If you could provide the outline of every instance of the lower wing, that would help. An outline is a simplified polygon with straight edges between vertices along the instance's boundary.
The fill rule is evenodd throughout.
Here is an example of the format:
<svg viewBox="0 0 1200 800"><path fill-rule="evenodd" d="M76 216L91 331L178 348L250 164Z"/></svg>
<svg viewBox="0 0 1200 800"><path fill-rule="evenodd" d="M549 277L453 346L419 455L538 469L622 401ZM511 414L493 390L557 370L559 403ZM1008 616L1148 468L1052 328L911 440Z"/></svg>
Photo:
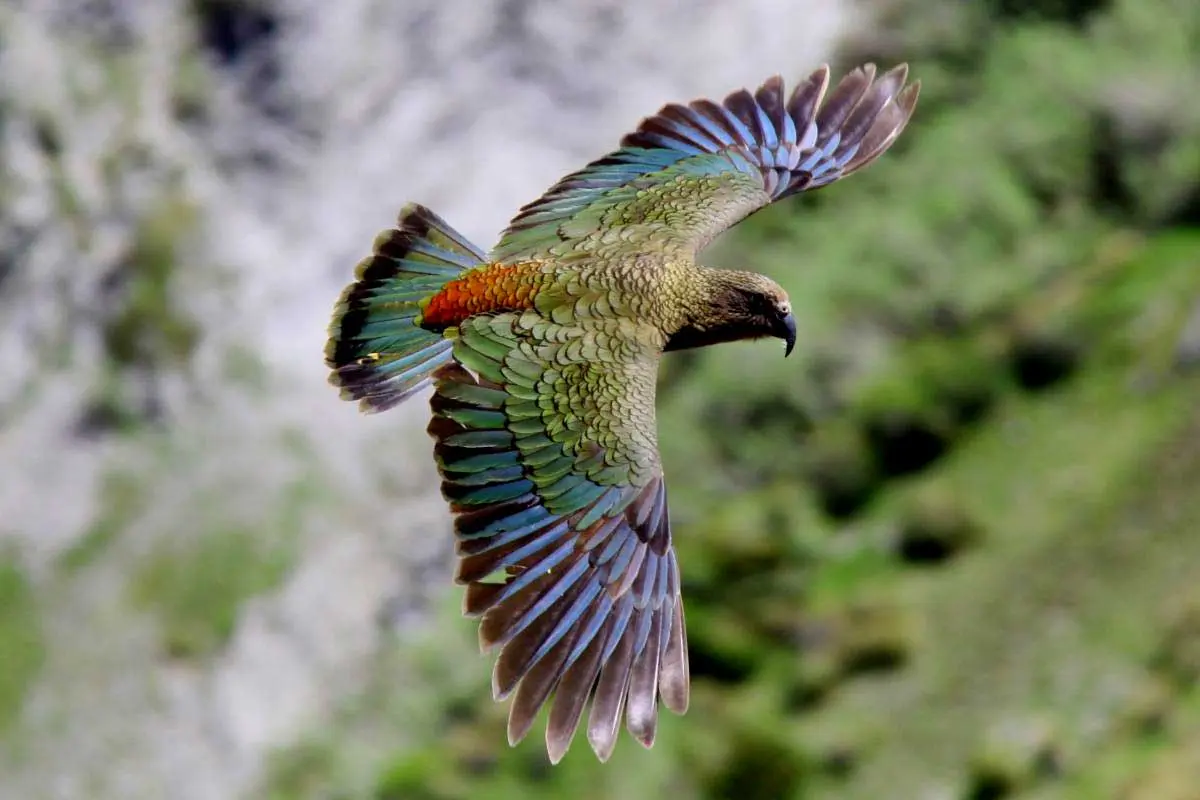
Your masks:
<svg viewBox="0 0 1200 800"><path fill-rule="evenodd" d="M550 707L546 743L551 761L558 762L567 750L589 702L588 740L601 761L612 755L622 717L631 733L648 748L655 738L659 701L678 714L688 705L689 673L678 569L672 544L665 489L655 444L653 412L658 353L606 339L607 361L586 360L590 339L612 331L554 326L535 312L477 316L464 321L455 345L456 362L437 370L430 426L444 494L454 512L459 583L466 584L465 614L480 618L480 641L484 651L499 650L492 681L497 700L513 695L507 730L512 745L524 738L542 706Z"/></svg>

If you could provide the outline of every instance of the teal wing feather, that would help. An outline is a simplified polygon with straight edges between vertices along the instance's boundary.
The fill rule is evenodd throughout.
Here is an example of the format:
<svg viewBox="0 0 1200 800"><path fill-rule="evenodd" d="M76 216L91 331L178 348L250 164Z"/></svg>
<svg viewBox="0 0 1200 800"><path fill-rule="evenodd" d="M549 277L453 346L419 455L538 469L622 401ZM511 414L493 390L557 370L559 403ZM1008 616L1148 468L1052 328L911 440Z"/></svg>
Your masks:
<svg viewBox="0 0 1200 800"><path fill-rule="evenodd" d="M485 263L486 256L429 209L419 204L408 204L400 211L396 227L376 236L372 254L358 263L355 280L344 289L334 308L325 351L325 363L331 370L329 381L340 388L342 399L358 401L361 411L372 413L387 410L430 385L433 370L451 360L452 342L436 332L419 327L422 302L439 291L448 282Z"/></svg>
<svg viewBox="0 0 1200 800"><path fill-rule="evenodd" d="M706 100L667 105L624 138L619 149L560 180L539 199L523 207L509 225L491 255L494 260L507 262L577 253L604 253L607 248L652 247L694 254L722 232L756 210L794 193L827 185L871 163L890 147L908 122L916 103L920 83L906 85L907 66L903 64L876 78L875 66L869 63L846 74L822 104L830 80L827 66L817 70L785 98L783 81L776 75L752 94L744 89L728 96L721 104Z"/></svg>
<svg viewBox="0 0 1200 800"><path fill-rule="evenodd" d="M561 327L532 311L472 317L461 326L454 352L456 361L435 372L430 426L444 494L454 512L459 583L466 584L465 614L480 618L480 642L485 651L498 649L492 687L498 700L513 695L509 716L509 742L524 739L541 707L550 706L546 743L551 760L557 762L568 748L589 702L588 739L602 761L611 756L622 718L630 732L647 747L654 741L659 701L678 714L687 709L689 677L679 580L654 429L654 394L659 348L641 342L633 322L599 319Z"/></svg>

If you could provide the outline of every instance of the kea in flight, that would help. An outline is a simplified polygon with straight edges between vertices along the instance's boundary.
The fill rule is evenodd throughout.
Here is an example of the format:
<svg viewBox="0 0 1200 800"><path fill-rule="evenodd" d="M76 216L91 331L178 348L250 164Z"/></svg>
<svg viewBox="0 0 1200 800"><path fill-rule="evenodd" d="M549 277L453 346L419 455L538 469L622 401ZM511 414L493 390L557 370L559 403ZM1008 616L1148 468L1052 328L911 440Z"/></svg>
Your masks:
<svg viewBox="0 0 1200 800"><path fill-rule="evenodd" d="M787 95L779 76L723 99L666 105L623 138L618 149L566 176L517 213L489 254L476 247L426 207L411 203L401 211L396 227L381 233L335 305L325 355L331 383L365 412L383 412L432 384L430 433L443 494L454 516L458 583L465 585L464 614L478 619L481 648L498 652L491 682L496 700L511 697L507 739L514 745L525 737L543 706L549 706L545 745L552 763L563 758L587 709L586 738L602 762L613 753L621 722L647 748L655 741L659 703L681 715L689 703L689 667L683 606L655 422L656 377L662 353L738 340L779 337L791 353L797 332L787 292L760 273L701 267L696 255L723 231L778 199L828 185L870 164L892 145L912 116L920 89L903 64L881 74L870 63L848 72L830 92L828 66L816 70Z"/></svg>

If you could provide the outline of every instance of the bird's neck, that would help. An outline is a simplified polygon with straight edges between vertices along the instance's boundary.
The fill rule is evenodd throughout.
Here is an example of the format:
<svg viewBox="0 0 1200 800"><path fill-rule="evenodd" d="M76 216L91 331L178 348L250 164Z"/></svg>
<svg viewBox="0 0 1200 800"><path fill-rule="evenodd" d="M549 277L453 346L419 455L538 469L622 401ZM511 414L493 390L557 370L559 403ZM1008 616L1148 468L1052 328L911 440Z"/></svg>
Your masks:
<svg viewBox="0 0 1200 800"><path fill-rule="evenodd" d="M746 327L745 322L737 313L736 293L745 273L739 271L706 267L695 265L689 269L681 291L677 324L669 331L664 351L683 350L758 337L763 335Z"/></svg>

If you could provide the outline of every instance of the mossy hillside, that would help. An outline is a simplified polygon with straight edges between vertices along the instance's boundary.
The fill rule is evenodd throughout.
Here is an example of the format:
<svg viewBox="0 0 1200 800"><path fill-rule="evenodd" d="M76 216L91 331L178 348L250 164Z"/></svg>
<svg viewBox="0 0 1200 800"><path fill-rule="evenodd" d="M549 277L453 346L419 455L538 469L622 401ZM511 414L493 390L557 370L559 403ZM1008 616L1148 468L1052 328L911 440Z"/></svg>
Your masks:
<svg viewBox="0 0 1200 800"><path fill-rule="evenodd" d="M162 98L170 107L156 109L157 93L147 90L147 52L129 45L117 27L90 36L63 28L57 43L64 55L53 62L46 91L11 95L18 116L30 119L30 137L38 162L19 173L24 193L34 198L40 193L50 215L46 223L18 232L35 245L17 259L16 269L29 271L26 281L63 308L60 314L33 314L25 322L41 373L28 376L31 387L68 368L92 384L90 402L81 418L80 431L90 434L131 428L161 416L163 376L179 374L188 365L200 339L199 325L185 299L187 276L198 272L191 262L204 217L175 143L164 137L164 119L201 116L211 88L207 67L192 49L186 49L167 75L155 66L155 79L167 84ZM36 26L36 15L23 15L24 24ZM23 127L12 126L18 138Z"/></svg>
<svg viewBox="0 0 1200 800"><path fill-rule="evenodd" d="M20 560L15 553L8 550L0 550L0 742L7 736L22 714L26 697L37 678L45 657L45 643L39 616L39 605L35 589Z"/></svg>
<svg viewBox="0 0 1200 800"><path fill-rule="evenodd" d="M1200 507L1182 505L1183 486L1167 497L1141 498L1135 477L1154 471L1175 437L1188 437L1194 382L1139 408L1103 404L1113 387L1100 380L1090 386L1082 385L1070 387L1070 403L1005 413L1002 427L982 433L936 472L954 485L964 506L989 533L987 544L941 573L902 576L898 593L923 621L924 638L903 686L883 684L847 687L825 713L887 720L888 754L862 775L865 797L884 784L918 786L903 781L916 770L931 773L937 765L951 774L979 745L973 741L997 716L1051 715L1067 770L1085 769L1094 728L1115 726L1121 714L1119 698L1138 677L1152 639L1144 620L1165 598L1196 578L1182 564L1194 555L1187 532L1200 520ZM1175 505L1182 520L1170 527L1138 506ZM997 452L1015 445L1028 452L1009 467L998 468ZM813 593L837 598L845 587L824 588L819 575ZM1095 446L1096 426L1115 433L1102 447Z"/></svg>
<svg viewBox="0 0 1200 800"><path fill-rule="evenodd" d="M86 533L60 556L56 565L68 575L86 568L108 553L117 541L144 508L146 501L145 481L142 476L126 471L112 471L102 479L99 493L100 507Z"/></svg>
<svg viewBox="0 0 1200 800"><path fill-rule="evenodd" d="M122 266L110 279L114 290L119 289L125 300L104 328L104 342L110 358L118 369L138 365L147 367L184 361L194 348L198 332L194 323L182 317L172 294L172 276L179 266L181 248L196 231L198 210L181 193L157 205L140 220Z"/></svg>
<svg viewBox="0 0 1200 800"><path fill-rule="evenodd" d="M186 545L163 542L148 554L134 575L130 590L130 598L137 607L151 611L158 617L164 653L173 658L201 658L219 651L232 635L245 602L278 586L286 576L291 560L278 546L263 543L257 531L233 527L214 530Z"/></svg>
<svg viewBox="0 0 1200 800"><path fill-rule="evenodd" d="M306 524L306 516L316 512L324 498L323 488L302 470L270 494L270 505L257 515L238 510L245 499L226 495L237 490L219 485L197 492L185 503L195 517L183 522L175 532L157 535L141 548L127 586L127 598L134 608L152 614L158 625L163 652L167 657L202 660L221 651L233 634L246 603L279 587L291 573ZM126 543L126 552L136 543Z"/></svg>
<svg viewBox="0 0 1200 800"><path fill-rule="evenodd" d="M1104 747L1086 770L1079 770L1060 782L1044 784L1028 794L1029 800L1087 800L1094 797L1119 797L1123 800L1184 800L1194 794L1200 772L1200 742L1195 734L1200 728L1200 692L1194 682L1181 686L1164 680L1152 663L1152 671L1128 698L1125 725L1108 736Z"/></svg>
<svg viewBox="0 0 1200 800"><path fill-rule="evenodd" d="M733 232L714 259L771 272L789 286L802 321L805 348L789 361L767 344L734 345L670 358L664 367L659 419L687 605L695 689L688 717L662 716L659 743L647 754L625 737L609 765L597 765L580 738L560 766L549 768L535 738L513 751L504 742L503 708L487 700L487 660L471 657L470 624L449 613L422 656L436 667L404 679L424 697L420 714L399 713L395 704L364 702L345 724L397 739L397 753L376 755L374 780L351 779L339 744L282 797L627 797L669 793L682 797L908 797L935 787L954 797L1102 796L1180 769L1187 738L1154 730L1155 709L1190 704L1188 693L1160 673L1167 601L1196 580L1186 565L1200 563L1197 442L1196 376L1174 372L1169 354L1200 288L1193 254L1200 250L1191 203L1200 175L1184 170L1200 127L1170 99L1199 56L1179 37L1200 23L1200 9L1164 0L1148 3L973 4L899 2L879 35L850 45L843 61L906 59L927 84L915 124L884 161L844 185L759 214ZM1186 663L1187 648L1172 648L1169 663Z"/></svg>

